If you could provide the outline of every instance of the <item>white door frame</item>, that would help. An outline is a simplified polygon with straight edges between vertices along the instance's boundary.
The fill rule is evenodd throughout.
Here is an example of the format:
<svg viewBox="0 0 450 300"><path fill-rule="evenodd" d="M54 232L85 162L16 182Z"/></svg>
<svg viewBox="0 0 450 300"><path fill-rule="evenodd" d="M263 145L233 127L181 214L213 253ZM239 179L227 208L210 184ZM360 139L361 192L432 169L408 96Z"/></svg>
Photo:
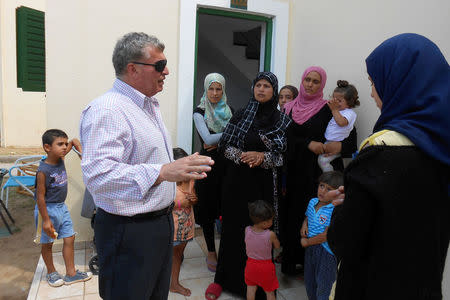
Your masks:
<svg viewBox="0 0 450 300"><path fill-rule="evenodd" d="M180 0L180 35L179 42L178 89L178 107L177 130L177 146L182 148L190 153L192 146L192 122L194 89L195 57L195 45L197 6L205 7L224 10L228 10L245 13L262 15L273 18L272 44L271 59L271 66L270 70L278 76L279 86L283 86L285 82L286 72L288 39L289 19L289 1L283 2L279 0L248 0L248 10L230 9L230 0Z"/></svg>

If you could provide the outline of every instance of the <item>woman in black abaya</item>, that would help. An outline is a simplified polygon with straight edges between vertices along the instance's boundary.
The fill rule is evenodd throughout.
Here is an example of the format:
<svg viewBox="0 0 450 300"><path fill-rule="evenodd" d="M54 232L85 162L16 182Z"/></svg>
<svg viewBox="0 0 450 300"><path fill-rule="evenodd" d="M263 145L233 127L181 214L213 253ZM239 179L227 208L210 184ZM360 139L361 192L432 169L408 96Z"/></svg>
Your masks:
<svg viewBox="0 0 450 300"><path fill-rule="evenodd" d="M245 251L244 234L245 227L251 224L248 212L248 203L258 200L263 200L273 205L276 211L278 206L277 175L277 168L283 165L283 152L287 149L285 131L290 122L290 118L277 110L277 97L278 85L276 76L269 72L263 72L258 74L253 82L252 91L252 97L245 108L235 113L226 127L219 144L219 149L225 155L225 171L222 189L222 230L217 269L214 283L209 286L206 292L207 299L214 299L219 296L222 288L230 292L246 296L246 285L244 279L244 270L247 256ZM274 219L274 225L276 230L278 219Z"/></svg>
<svg viewBox="0 0 450 300"><path fill-rule="evenodd" d="M317 162L318 155L326 153L334 154L341 153L342 157L350 157L356 149L356 132L355 127L348 137L341 142L334 142L324 145L325 139L324 134L332 115L331 111L323 97L323 92L326 82L327 75L323 68L316 66L311 66L304 71L297 98L284 106L286 112L293 120L287 130L288 146L285 164L287 181L286 186L286 196L281 204L281 240L283 249L282 258L282 272L289 275L294 275L301 272L301 268L297 268L297 264L304 265L304 249L300 244L300 229L309 200L317 194L317 180L322 172ZM337 158L332 163L335 170L343 170L343 158Z"/></svg>

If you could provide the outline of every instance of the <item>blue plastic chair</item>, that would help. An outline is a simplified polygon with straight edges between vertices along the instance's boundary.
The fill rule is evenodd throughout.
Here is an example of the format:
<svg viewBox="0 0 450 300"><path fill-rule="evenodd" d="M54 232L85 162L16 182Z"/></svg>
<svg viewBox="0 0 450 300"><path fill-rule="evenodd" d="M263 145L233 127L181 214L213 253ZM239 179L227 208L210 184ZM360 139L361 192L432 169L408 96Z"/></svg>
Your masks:
<svg viewBox="0 0 450 300"><path fill-rule="evenodd" d="M34 196L34 192L29 188L35 186L36 176L30 175L20 168L40 163L38 162L47 156L44 155L36 155L34 156L28 156L17 159L14 164L9 170L9 177L7 181L2 188L0 199L3 201L4 197L4 191L6 188L6 207L8 207L9 191L9 187L21 187L33 196Z"/></svg>

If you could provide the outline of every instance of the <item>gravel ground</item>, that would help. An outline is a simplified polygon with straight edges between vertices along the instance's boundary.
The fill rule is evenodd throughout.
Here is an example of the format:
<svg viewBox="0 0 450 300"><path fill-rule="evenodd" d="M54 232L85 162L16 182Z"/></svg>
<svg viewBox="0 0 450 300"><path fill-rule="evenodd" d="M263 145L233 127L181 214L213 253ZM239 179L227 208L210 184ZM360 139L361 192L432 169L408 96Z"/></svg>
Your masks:
<svg viewBox="0 0 450 300"><path fill-rule="evenodd" d="M0 237L0 299L26 299L28 294L40 254L40 247L33 243L35 232L33 212L34 210L34 199L30 196L17 193L13 187L9 193L9 203L8 208L16 223L15 225L19 231L13 233L13 235ZM7 230L0 219L0 229L3 231ZM5 216L3 209L2 212Z"/></svg>
<svg viewBox="0 0 450 300"><path fill-rule="evenodd" d="M0 147L0 155L36 155L45 154L45 153L42 147L18 148L20 147Z"/></svg>

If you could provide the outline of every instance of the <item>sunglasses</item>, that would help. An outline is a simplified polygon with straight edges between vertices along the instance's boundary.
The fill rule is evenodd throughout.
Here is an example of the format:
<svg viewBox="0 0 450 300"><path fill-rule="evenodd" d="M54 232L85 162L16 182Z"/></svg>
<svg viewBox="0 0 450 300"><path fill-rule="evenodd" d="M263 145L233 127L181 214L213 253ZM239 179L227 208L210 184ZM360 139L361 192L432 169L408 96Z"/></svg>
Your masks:
<svg viewBox="0 0 450 300"><path fill-rule="evenodd" d="M154 64L145 63L141 62L137 62L133 61L131 63L143 65L154 66L155 70L158 72L163 72L167 64L167 60L161 60L159 61L158 61Z"/></svg>

